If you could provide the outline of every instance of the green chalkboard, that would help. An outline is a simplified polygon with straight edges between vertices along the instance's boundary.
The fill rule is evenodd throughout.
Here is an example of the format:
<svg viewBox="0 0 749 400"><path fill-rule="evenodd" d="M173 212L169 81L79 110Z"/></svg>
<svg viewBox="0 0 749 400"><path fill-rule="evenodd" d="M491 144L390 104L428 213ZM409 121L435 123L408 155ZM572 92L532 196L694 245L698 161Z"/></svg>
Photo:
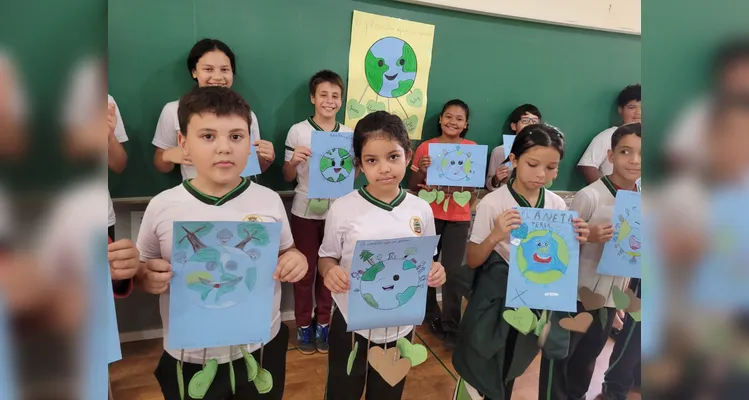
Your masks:
<svg viewBox="0 0 749 400"><path fill-rule="evenodd" d="M471 106L469 139L494 147L500 143L504 119L514 107L527 101L540 106L546 120L564 131L569 146L554 189L579 189L583 181L573 168L592 137L615 122L614 98L624 85L640 81L640 37L488 17L382 0L367 1L345 0L277 0L265 2L240 0L109 0L109 90L119 104L130 140L128 167L122 175L110 175L110 189L113 197L150 196L178 183L179 171L167 176L157 172L151 163L154 149L151 142L160 111L165 103L176 99L194 84L185 68L186 55L196 40L206 37L217 38L227 43L237 55L237 74L233 88L243 94L257 114L262 137L274 142L278 161L260 178L260 182L277 190L290 189L293 185L283 182L281 174L284 142L288 128L312 113L306 86L309 75L328 67L347 77L352 11L357 10L436 25L424 140L436 135L437 115L445 101L458 97Z"/></svg>

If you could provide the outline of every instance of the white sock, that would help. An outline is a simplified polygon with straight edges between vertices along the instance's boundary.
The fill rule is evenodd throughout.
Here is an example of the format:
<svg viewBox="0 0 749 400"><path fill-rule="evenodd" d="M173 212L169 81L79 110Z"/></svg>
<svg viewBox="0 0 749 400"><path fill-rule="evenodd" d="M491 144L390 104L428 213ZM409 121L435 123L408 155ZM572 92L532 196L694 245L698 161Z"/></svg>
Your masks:
<svg viewBox="0 0 749 400"><path fill-rule="evenodd" d="M304 329L309 328L310 325L306 325L308 326L302 326L299 328Z"/></svg>
<svg viewBox="0 0 749 400"><path fill-rule="evenodd" d="M319 326L323 327L327 327L329 325L327 324L319 324Z"/></svg>

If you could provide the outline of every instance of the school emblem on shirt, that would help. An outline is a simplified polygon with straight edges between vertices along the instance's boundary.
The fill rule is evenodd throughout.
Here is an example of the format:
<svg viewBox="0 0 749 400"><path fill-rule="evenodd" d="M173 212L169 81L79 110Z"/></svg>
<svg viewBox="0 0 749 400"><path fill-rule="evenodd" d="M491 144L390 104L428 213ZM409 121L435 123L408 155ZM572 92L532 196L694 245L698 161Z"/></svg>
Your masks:
<svg viewBox="0 0 749 400"><path fill-rule="evenodd" d="M423 223L419 216L412 216L409 223L410 228L415 235L421 236L423 231L423 226L422 228Z"/></svg>
<svg viewBox="0 0 749 400"><path fill-rule="evenodd" d="M260 216L256 215L247 215L241 220L244 222L262 222L262 220Z"/></svg>

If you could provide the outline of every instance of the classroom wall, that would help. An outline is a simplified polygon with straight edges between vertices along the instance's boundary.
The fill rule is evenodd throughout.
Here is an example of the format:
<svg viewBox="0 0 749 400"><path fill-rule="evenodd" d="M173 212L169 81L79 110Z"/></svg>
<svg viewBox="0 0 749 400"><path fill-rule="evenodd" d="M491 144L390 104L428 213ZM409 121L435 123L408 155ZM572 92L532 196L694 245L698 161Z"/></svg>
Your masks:
<svg viewBox="0 0 749 400"><path fill-rule="evenodd" d="M614 100L622 86L640 81L640 37L476 15L385 0L362 1L352 0L277 0L270 2L231 0L195 0L191 2L167 0L109 0L109 90L118 102L130 140L126 145L130 162L122 175L110 174L110 189L113 197L151 196L180 182L178 169L171 175L159 174L153 167L151 142L159 114L164 104L176 99L194 85L185 66L186 55L196 40L206 37L218 38L226 42L237 54L237 72L233 88L246 96L258 117L262 136L274 143L278 161L259 179L261 183L278 190L290 189L292 185L282 181L281 166L284 140L289 127L312 113L306 88L308 77L319 69L330 68L347 78L352 11L358 10L436 25L424 140L434 136L438 113L446 100L459 97L471 106L469 138L492 147L499 145L506 116L517 105L531 101L541 108L546 120L566 133L568 151L553 189L576 190L583 186L583 180L573 168L593 135L616 123Z"/></svg>

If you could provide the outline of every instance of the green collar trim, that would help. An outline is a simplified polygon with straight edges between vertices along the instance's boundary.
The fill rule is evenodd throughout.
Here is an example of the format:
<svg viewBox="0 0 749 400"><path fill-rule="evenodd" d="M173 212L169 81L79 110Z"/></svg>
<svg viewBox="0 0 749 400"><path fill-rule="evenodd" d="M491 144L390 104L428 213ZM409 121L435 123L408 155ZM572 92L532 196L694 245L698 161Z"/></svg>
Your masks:
<svg viewBox="0 0 749 400"><path fill-rule="evenodd" d="M313 117L308 117L307 122L311 125L312 125L315 130L320 131L326 131L321 127L315 122L314 123ZM338 132L340 128L340 124L336 121L336 122L334 129L330 132Z"/></svg>
<svg viewBox="0 0 749 400"><path fill-rule="evenodd" d="M221 197L210 196L201 192L192 185L189 180L183 181L183 186L189 193L202 202L206 204L218 206L222 205L240 195L250 187L251 183L249 179L242 177L242 180L239 185Z"/></svg>
<svg viewBox="0 0 749 400"><path fill-rule="evenodd" d="M543 208L545 203L545 188L541 188L540 194L537 201L535 206L531 206L528 200L514 190L512 186L515 180L514 176L508 181L506 185L511 194L515 200L521 207L536 208Z"/></svg>
<svg viewBox="0 0 749 400"><path fill-rule="evenodd" d="M369 193L366 189L366 187L361 187L358 192L361 196L366 200L372 204L387 211L391 211L403 202L407 194L405 190L401 189L399 193L390 203L386 203L376 198Z"/></svg>

